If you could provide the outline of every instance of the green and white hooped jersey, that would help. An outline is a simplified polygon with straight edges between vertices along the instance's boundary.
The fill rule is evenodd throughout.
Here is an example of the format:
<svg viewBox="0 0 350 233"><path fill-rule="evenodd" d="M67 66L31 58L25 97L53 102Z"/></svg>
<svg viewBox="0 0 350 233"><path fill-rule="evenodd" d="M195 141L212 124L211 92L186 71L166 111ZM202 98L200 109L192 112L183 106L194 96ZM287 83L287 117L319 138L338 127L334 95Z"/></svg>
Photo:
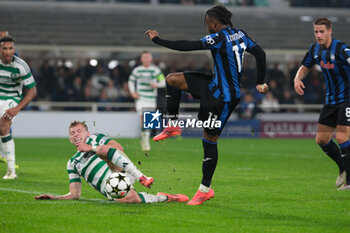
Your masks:
<svg viewBox="0 0 350 233"><path fill-rule="evenodd" d="M22 100L23 96L22 91L24 85L28 89L29 89L35 86L35 81L32 75L29 67L26 62L17 56L13 56L13 61L9 64L5 64L0 61L0 99L5 100L12 99L18 103Z"/></svg>
<svg viewBox="0 0 350 233"><path fill-rule="evenodd" d="M81 182L81 177L91 186L97 191L106 197L105 188L105 184L106 178L112 173L108 166L106 162L101 159L95 152L89 151L91 152L78 152L68 161L67 166L67 170L69 177L69 183L77 182ZM111 139L103 134L92 134L87 139L86 143L89 145L106 145Z"/></svg>
<svg viewBox="0 0 350 233"><path fill-rule="evenodd" d="M165 77L161 70L156 66L154 65L148 66L150 67L145 67L141 65L135 68L130 75L128 85L131 92L135 92L139 94L141 100L142 99L148 100L151 99L156 100L157 96L157 88L152 88L150 85L151 82L154 82L158 83L158 87L165 87ZM135 88L135 83L136 85L136 91Z"/></svg>

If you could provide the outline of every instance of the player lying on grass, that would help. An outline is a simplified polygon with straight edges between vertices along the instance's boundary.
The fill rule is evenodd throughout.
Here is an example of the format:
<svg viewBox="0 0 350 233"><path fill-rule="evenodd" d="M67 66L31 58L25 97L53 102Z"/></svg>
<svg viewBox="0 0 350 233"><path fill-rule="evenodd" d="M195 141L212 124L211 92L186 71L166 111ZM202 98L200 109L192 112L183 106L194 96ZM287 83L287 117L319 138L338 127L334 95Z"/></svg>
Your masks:
<svg viewBox="0 0 350 233"><path fill-rule="evenodd" d="M188 197L182 194L173 194L159 193L156 195L149 194L144 192L138 193L133 189L124 198L116 199L111 198L106 192L105 187L107 177L113 172L125 172L132 182L132 184L137 180L146 187L150 188L154 181L153 177L147 177L139 170L135 166L123 151L123 147L117 142L109 138L103 134L91 134L84 122L74 121L69 125L69 134L70 142L78 149L77 153L67 162L67 170L69 177L69 193L61 196L55 196L47 194L34 197L39 200L44 199L54 200L55 199L65 199L63 200L79 199L81 194L81 177L91 186L109 199L124 203L153 203L171 201L185 202L188 201Z"/></svg>

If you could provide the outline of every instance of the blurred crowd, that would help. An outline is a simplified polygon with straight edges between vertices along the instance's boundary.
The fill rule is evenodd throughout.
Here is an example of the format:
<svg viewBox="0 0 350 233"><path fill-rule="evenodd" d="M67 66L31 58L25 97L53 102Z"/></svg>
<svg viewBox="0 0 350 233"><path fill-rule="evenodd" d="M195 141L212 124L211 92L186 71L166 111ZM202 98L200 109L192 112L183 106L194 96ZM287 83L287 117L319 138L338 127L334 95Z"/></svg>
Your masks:
<svg viewBox="0 0 350 233"><path fill-rule="evenodd" d="M290 6L295 7L334 7L339 8L350 7L350 0L316 0L318 1L312 0L289 0L290 2Z"/></svg>
<svg viewBox="0 0 350 233"><path fill-rule="evenodd" d="M130 2L139 3L168 4L192 4L190 5L199 4L211 4L209 5L217 4L221 4L237 6L269 6L269 0L113 0L119 2ZM339 7L337 8L346 7L350 7L350 0L280 0L282 1L288 2L291 7ZM272 4L276 2L274 0Z"/></svg>
<svg viewBox="0 0 350 233"><path fill-rule="evenodd" d="M84 2L116 2L135 3L139 3L162 4L172 4L195 5L207 4L211 5L216 4L220 4L236 6L269 6L269 4L273 4L277 1L271 1L272 3L269 2L269 0L73 0L71 1ZM340 8L345 7L350 7L350 0L279 0L282 2L287 2L292 7L336 7ZM53 0L56 1L62 1L62 0ZM68 0L63 0L64 2Z"/></svg>
<svg viewBox="0 0 350 233"><path fill-rule="evenodd" d="M350 8L350 0L275 0L271 1L267 0L42 0L40 1L59 2L87 2L110 3L116 3L120 2L129 3L143 3L147 4L147 3L156 5L159 4L170 4L193 5L206 5L221 4L235 6L267 6L275 4L279 2L282 2L276 5L281 5L281 3L286 2L286 4L292 7L328 7L345 8L343 7ZM39 1L37 0L23 0L26 1Z"/></svg>
<svg viewBox="0 0 350 233"><path fill-rule="evenodd" d="M108 67L107 63L100 61L92 65L88 60L75 66L69 65L64 61L60 61L44 60L38 68L31 68L37 83L38 93L36 100L44 101L93 102L133 102L129 92L127 82L132 69L140 63L136 61L120 61L116 67ZM265 95L259 94L256 90L256 72L254 63L250 62L245 62L241 79L242 87L242 94L239 112L242 118L251 118L259 111L272 112L291 111L279 107L284 104L322 104L324 99L323 84L322 77L320 72L317 68L312 69L308 76L304 81L306 87L304 96L297 96L294 90L293 79L300 65L299 60L298 62L286 63L281 64L277 62L269 63L266 76L266 81L269 86L270 92ZM165 76L171 72L184 71L191 71L212 72L210 63L205 64L201 67L195 66L196 62L188 62L187 67L182 67L173 62L167 66L163 62L157 63L162 70ZM188 93L183 93L182 101L191 103L196 101ZM164 98L164 90L158 90L163 94L159 94L159 98ZM260 110L256 110L258 105L261 106ZM164 103L164 99L160 102Z"/></svg>
<svg viewBox="0 0 350 233"><path fill-rule="evenodd" d="M303 81L305 85L304 95L302 96L297 95L294 90L294 84L293 80L297 71L301 65L299 61L286 63L273 62L269 63L266 75L266 82L269 87L269 92L264 95L257 92L255 88L255 68L248 66L249 63L245 63L241 80L242 84L242 95L239 109L238 110L240 117L246 119L252 118L259 112L264 112L268 113L273 112L295 112L299 110L287 107L284 106L299 104L322 104L324 101L324 85L321 72L317 67L312 68L309 73Z"/></svg>
<svg viewBox="0 0 350 233"><path fill-rule="evenodd" d="M203 4L207 5L220 4L230 5L243 6L267 6L268 4L268 0L112 0L114 2L136 3L140 3L161 4L172 4L193 5L199 5ZM77 0L80 1L102 1L100 0ZM106 0L108 1L112 1L110 0Z"/></svg>

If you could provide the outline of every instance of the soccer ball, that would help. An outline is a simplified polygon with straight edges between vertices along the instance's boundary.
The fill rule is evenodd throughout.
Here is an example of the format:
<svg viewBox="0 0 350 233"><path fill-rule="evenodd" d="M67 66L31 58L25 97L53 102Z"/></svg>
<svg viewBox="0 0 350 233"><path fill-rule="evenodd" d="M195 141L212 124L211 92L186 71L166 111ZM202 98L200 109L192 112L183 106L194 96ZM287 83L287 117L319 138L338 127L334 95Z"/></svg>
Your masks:
<svg viewBox="0 0 350 233"><path fill-rule="evenodd" d="M106 191L110 197L111 196L113 198L122 198L126 196L129 192L131 189L131 182L129 178L124 173L114 172L116 173L112 173L106 180Z"/></svg>

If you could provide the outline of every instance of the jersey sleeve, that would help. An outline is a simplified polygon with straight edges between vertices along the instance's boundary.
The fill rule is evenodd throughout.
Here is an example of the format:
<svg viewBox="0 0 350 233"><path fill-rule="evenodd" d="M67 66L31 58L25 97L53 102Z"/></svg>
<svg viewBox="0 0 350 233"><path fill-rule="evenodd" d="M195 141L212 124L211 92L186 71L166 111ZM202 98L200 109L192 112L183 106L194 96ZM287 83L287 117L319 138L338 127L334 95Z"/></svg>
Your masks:
<svg viewBox="0 0 350 233"><path fill-rule="evenodd" d="M137 76L137 69L135 69L137 68L133 69L129 77L129 81L135 82L137 78L138 74Z"/></svg>
<svg viewBox="0 0 350 233"><path fill-rule="evenodd" d="M308 68L310 68L314 66L315 64L315 59L313 57L313 53L315 45L313 45L315 44L311 45L307 53L306 53L302 62L302 66L303 65Z"/></svg>
<svg viewBox="0 0 350 233"><path fill-rule="evenodd" d="M166 86L165 80L165 76L164 75L159 67L156 67L155 71L155 75L154 75L158 85L158 88L162 88Z"/></svg>
<svg viewBox="0 0 350 233"><path fill-rule="evenodd" d="M20 68L20 77L24 85L28 90L36 85L33 75L32 75L29 67L25 61L21 59L18 58L22 66Z"/></svg>
<svg viewBox="0 0 350 233"><path fill-rule="evenodd" d="M112 141L110 140L112 139L103 134L98 134L96 140L97 145L106 145L110 142L108 141Z"/></svg>
<svg viewBox="0 0 350 233"><path fill-rule="evenodd" d="M67 164L67 170L69 178L69 183L80 182L81 184L81 180L80 176L75 170L71 160L69 160Z"/></svg>
<svg viewBox="0 0 350 233"><path fill-rule="evenodd" d="M207 35L205 37L201 38L201 42L202 42L205 49L210 49L218 47L218 46L222 40L222 39L219 34L220 33L215 33Z"/></svg>
<svg viewBox="0 0 350 233"><path fill-rule="evenodd" d="M342 56L345 58L349 65L350 65L350 48L347 44L343 49L342 52Z"/></svg>

